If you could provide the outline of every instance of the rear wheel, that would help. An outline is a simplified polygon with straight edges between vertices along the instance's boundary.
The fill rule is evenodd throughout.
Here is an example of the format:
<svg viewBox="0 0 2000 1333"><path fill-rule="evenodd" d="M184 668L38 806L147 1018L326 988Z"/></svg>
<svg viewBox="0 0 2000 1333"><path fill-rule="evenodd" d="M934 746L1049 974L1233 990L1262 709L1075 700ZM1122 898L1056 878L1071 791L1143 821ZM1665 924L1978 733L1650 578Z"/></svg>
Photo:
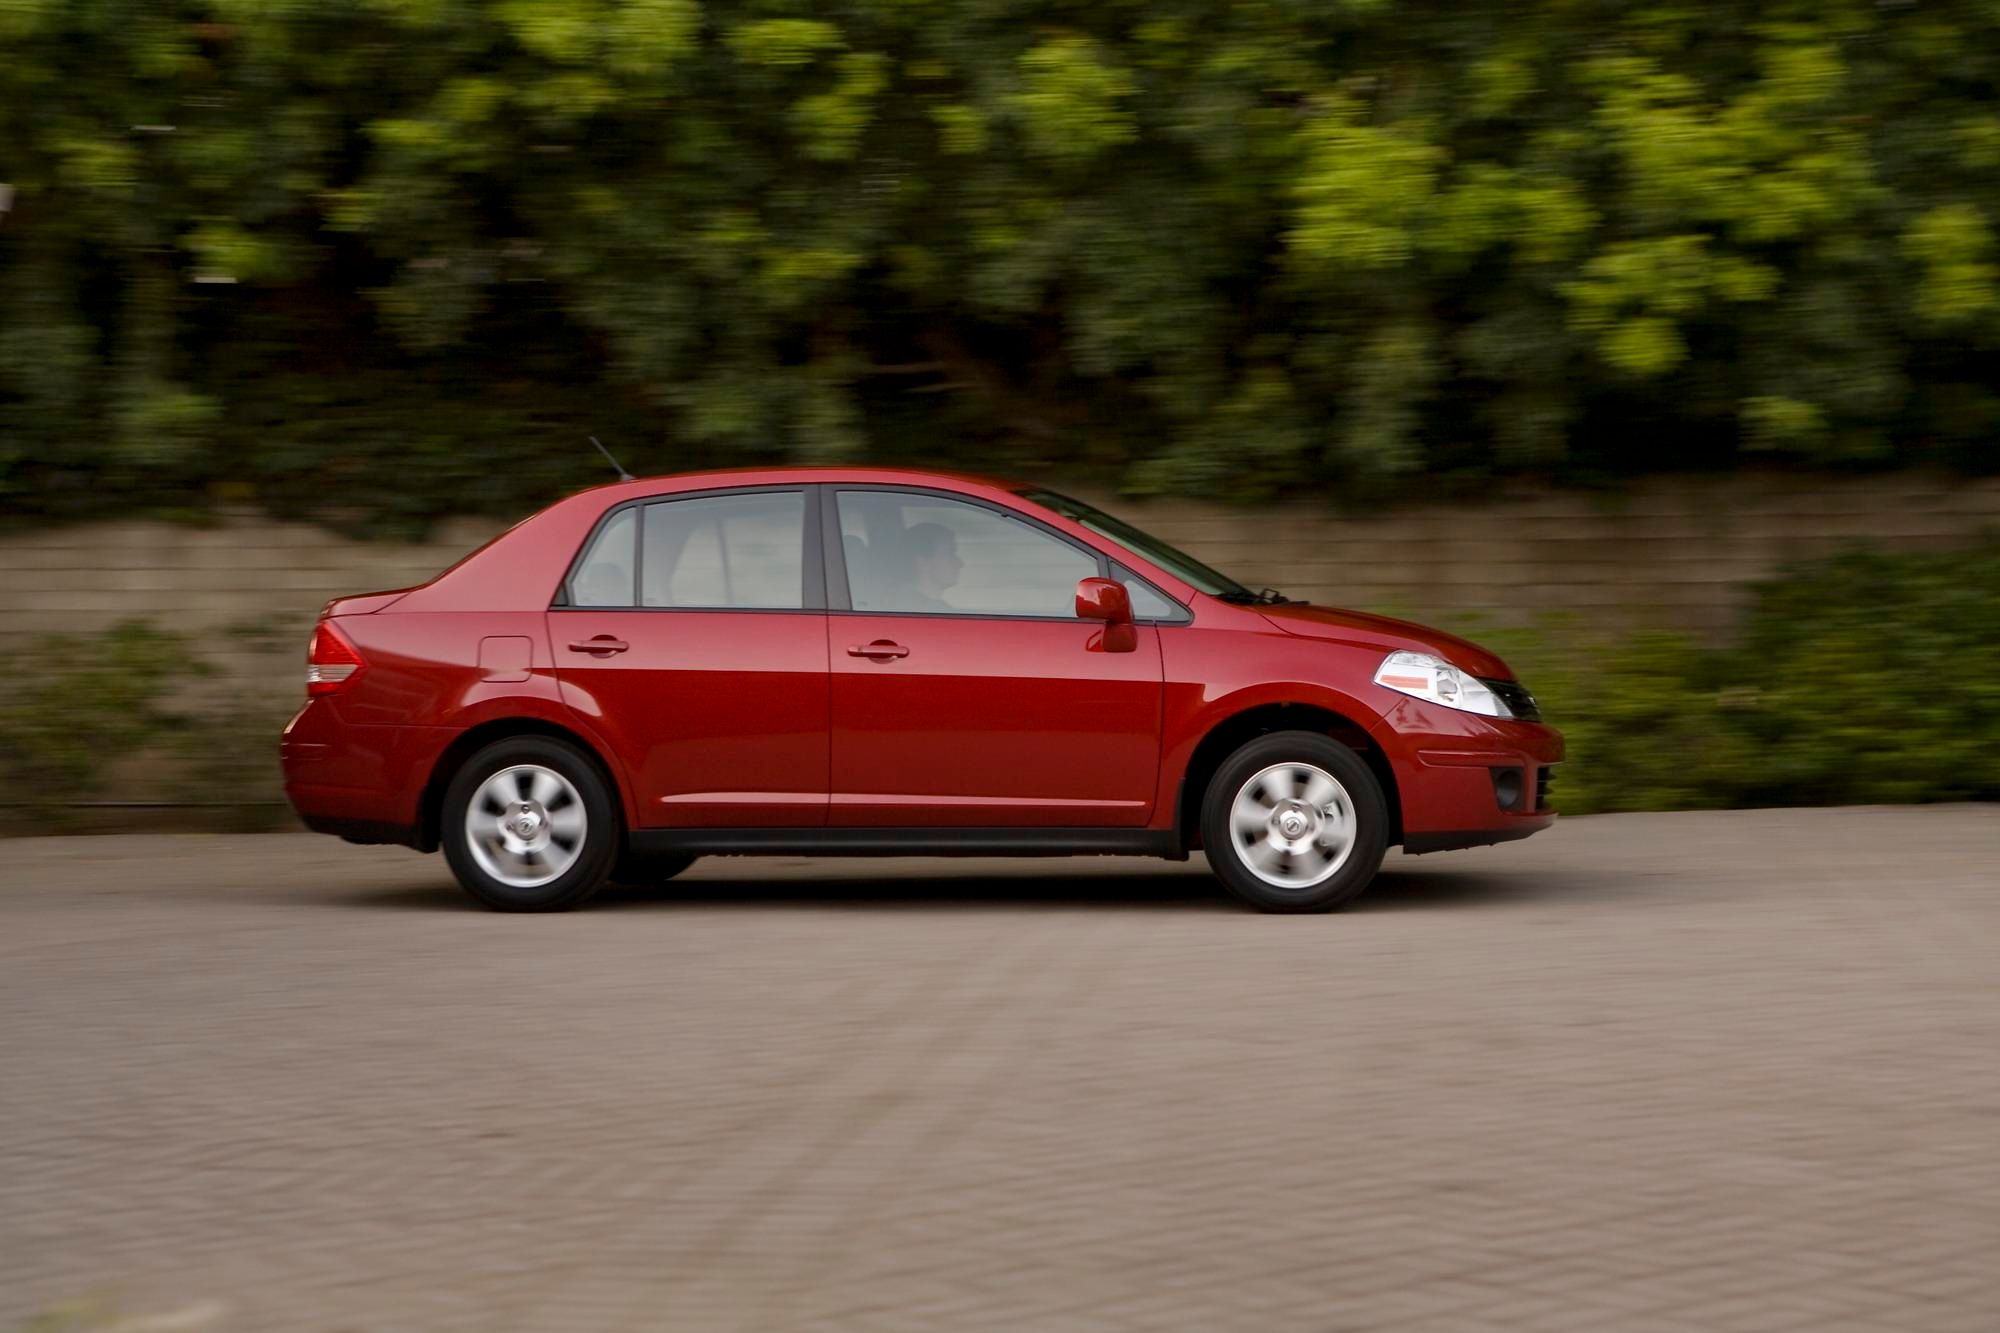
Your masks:
<svg viewBox="0 0 2000 1333"><path fill-rule="evenodd" d="M579 906L600 887L616 858L620 840L616 814L607 783L591 760L574 746L553 738L533 736L502 739L474 754L454 777L443 800L442 843L448 863L464 889L485 906L504 911L557 911Z"/></svg>
<svg viewBox="0 0 2000 1333"><path fill-rule="evenodd" d="M1328 911L1356 897L1373 880L1386 849L1388 822L1386 803L1374 774L1354 751L1324 735L1299 730L1268 734L1245 744L1227 759L1212 777L1202 805L1202 840L1211 868L1232 893L1268 913Z"/></svg>

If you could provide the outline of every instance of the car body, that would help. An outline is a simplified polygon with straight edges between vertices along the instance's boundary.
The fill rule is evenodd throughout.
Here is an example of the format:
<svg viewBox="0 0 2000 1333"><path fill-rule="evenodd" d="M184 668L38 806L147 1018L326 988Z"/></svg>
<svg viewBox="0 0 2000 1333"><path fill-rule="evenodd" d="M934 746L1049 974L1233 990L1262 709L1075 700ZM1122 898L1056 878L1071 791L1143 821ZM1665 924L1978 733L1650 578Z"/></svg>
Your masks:
<svg viewBox="0 0 2000 1333"><path fill-rule="evenodd" d="M309 697L280 743L288 798L309 827L351 840L445 849L473 893L496 908L571 907L606 877L658 877L705 853L1145 854L1177 859L1241 824L1250 879L1223 880L1261 908L1315 910L1359 893L1390 844L1416 853L1517 839L1549 826L1548 777L1564 746L1498 656L1460 638L1387 617L1259 597L1107 515L1052 493L970 476L904 469L799 467L692 474L613 483L571 496L522 521L423 586L329 601L309 649ZM1237 790L1235 825L1212 788L1232 759L1265 742L1265 785ZM584 856L548 841L559 808L589 825ZM1340 873L1288 886L1321 863L1344 835ZM471 787L466 765L487 752L487 774ZM539 867L564 890L531 891Z"/></svg>

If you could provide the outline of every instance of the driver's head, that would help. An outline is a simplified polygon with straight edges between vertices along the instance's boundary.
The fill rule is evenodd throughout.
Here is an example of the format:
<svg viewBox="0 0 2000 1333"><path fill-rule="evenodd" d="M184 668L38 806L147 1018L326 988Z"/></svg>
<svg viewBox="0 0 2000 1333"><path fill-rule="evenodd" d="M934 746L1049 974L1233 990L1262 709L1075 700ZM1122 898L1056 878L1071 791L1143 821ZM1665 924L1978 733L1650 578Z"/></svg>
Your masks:
<svg viewBox="0 0 2000 1333"><path fill-rule="evenodd" d="M955 533L943 525L929 522L913 525L907 531L906 537L912 556L918 588L927 595L934 597L958 582L964 564L958 555Z"/></svg>

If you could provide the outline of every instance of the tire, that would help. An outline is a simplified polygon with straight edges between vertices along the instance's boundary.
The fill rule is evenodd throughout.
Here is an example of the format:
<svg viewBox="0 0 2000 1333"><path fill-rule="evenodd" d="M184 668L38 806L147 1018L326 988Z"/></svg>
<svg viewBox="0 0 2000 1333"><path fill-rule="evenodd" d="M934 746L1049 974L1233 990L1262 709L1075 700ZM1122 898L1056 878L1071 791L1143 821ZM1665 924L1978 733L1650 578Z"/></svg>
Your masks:
<svg viewBox="0 0 2000 1333"><path fill-rule="evenodd" d="M1374 773L1354 751L1322 734L1286 730L1258 737L1232 753L1211 778L1202 803L1202 841L1212 870L1230 892L1260 911L1284 913L1324 912L1351 901L1374 879L1386 850L1389 822L1386 801Z"/></svg>
<svg viewBox="0 0 2000 1333"><path fill-rule="evenodd" d="M562 911L581 905L601 886L619 854L622 839L617 809L608 783L592 759L572 744L548 737L526 736L500 740L478 751L455 774L444 796L440 832L445 857L462 887L483 906L500 911Z"/></svg>
<svg viewBox="0 0 2000 1333"><path fill-rule="evenodd" d="M619 886L641 888L657 886L686 870L697 858L692 854L672 854L644 855L628 853L617 862L609 877L609 883Z"/></svg>

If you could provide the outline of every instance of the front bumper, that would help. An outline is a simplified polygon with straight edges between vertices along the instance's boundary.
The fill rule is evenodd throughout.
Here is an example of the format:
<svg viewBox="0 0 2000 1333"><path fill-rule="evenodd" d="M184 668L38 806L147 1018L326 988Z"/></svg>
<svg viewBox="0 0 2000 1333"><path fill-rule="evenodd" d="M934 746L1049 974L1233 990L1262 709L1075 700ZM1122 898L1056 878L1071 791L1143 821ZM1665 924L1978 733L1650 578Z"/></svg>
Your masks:
<svg viewBox="0 0 2000 1333"><path fill-rule="evenodd" d="M1406 852L1418 853L1484 845L1527 837L1552 825L1556 818L1549 791L1554 769L1566 755L1561 732L1545 723L1483 717L1404 697L1389 709L1374 732L1394 771L1402 817L1402 842Z"/></svg>

